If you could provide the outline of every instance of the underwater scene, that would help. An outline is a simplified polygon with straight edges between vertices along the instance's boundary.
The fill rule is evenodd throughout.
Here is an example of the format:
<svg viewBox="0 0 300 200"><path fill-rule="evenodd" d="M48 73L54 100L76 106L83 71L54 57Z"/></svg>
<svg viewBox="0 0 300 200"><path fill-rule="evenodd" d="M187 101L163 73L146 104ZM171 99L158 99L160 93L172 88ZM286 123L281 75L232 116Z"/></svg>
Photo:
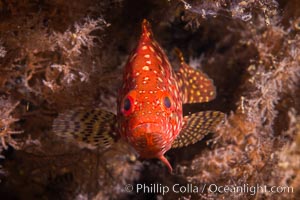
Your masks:
<svg viewBox="0 0 300 200"><path fill-rule="evenodd" d="M61 0L0 0L0 200L139 200L143 199L168 200L210 200L219 199L242 200L263 200L300 199L300 0L90 0L65 1Z"/></svg>

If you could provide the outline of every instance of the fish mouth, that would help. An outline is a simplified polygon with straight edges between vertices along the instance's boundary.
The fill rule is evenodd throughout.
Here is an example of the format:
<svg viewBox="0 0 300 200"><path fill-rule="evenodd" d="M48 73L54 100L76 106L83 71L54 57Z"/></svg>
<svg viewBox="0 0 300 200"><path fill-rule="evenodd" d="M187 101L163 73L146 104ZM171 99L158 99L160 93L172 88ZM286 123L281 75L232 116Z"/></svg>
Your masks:
<svg viewBox="0 0 300 200"><path fill-rule="evenodd" d="M163 147L162 145L164 141L163 138L163 127L161 124L153 123L142 123L144 124L140 124L137 126L132 130L133 138L134 138L132 142L133 147L137 150L141 157L147 158L151 158L160 156L161 155L165 152Z"/></svg>
<svg viewBox="0 0 300 200"><path fill-rule="evenodd" d="M161 132L163 129L162 125L157 123L149 122L147 123L143 123L136 126L133 130L133 132L146 133L144 134L155 133L161 133Z"/></svg>

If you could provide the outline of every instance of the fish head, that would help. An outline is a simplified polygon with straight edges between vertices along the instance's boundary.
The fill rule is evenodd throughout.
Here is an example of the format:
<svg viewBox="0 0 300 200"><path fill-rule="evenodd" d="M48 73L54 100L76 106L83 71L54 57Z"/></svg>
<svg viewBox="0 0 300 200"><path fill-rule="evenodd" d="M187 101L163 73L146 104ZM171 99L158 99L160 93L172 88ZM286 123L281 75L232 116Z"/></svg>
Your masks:
<svg viewBox="0 0 300 200"><path fill-rule="evenodd" d="M175 137L178 128L177 124L180 119L181 110L175 109L178 108L171 92L159 90L146 90L144 87L142 90L136 89L132 90L125 95L120 105L120 126L122 134L127 140L139 153L142 157L147 158L156 157L159 155L164 154L169 148L170 150L171 143Z"/></svg>

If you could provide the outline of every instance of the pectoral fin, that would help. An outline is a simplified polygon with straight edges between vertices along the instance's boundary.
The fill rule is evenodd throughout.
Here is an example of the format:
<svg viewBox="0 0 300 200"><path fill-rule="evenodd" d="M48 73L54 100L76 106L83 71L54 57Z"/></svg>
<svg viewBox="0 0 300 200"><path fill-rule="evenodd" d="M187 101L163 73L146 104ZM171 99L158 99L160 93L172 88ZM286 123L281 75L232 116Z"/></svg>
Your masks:
<svg viewBox="0 0 300 200"><path fill-rule="evenodd" d="M81 108L79 109L71 110L61 114L54 120L53 125L53 132L57 135L66 139L74 140L83 145L92 148L99 147L100 149L104 149L108 148L115 142L119 139L119 137L116 126L116 115L110 112L98 109L85 109Z"/></svg>
<svg viewBox="0 0 300 200"><path fill-rule="evenodd" d="M176 48L176 51L181 62L181 66L178 72L176 73L179 86L181 88L182 94L183 103L197 103L208 102L214 99L216 95L216 90L212 79L211 79L204 73L191 67L185 62L182 54L180 50Z"/></svg>
<svg viewBox="0 0 300 200"><path fill-rule="evenodd" d="M215 111L203 111L205 112L200 112L189 115L184 117L184 124L182 130L174 141L172 145L172 148L178 148L190 145L195 143L199 141L206 135L210 132L213 132L215 128L220 122L224 120L225 116L225 114L221 112Z"/></svg>

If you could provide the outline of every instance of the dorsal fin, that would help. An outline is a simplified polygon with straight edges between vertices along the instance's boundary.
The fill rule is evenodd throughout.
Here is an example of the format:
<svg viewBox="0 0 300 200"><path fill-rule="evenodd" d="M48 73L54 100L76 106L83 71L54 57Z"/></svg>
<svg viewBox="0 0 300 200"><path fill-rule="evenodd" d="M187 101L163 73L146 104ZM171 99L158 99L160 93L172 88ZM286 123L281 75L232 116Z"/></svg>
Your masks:
<svg viewBox="0 0 300 200"><path fill-rule="evenodd" d="M153 35L151 28L151 26L148 20L144 19L143 18L142 27L142 36L145 37L152 39Z"/></svg>
<svg viewBox="0 0 300 200"><path fill-rule="evenodd" d="M79 108L77 109L68 111L64 113L59 114L58 118L55 119L53 123L53 132L57 135L66 139L70 139L77 142L82 145L86 147L93 148L99 147L99 149L104 149L108 148L115 142L119 139L119 135L116 126L116 115L110 112L98 109L87 109Z"/></svg>
<svg viewBox="0 0 300 200"><path fill-rule="evenodd" d="M206 74L189 66L184 60L183 56L180 50L176 48L175 50L177 53L181 63L181 67L177 73L177 78L180 89L181 87L183 103L197 103L208 102L214 99L216 95L216 92L215 87L213 83L213 80L209 78Z"/></svg>
<svg viewBox="0 0 300 200"><path fill-rule="evenodd" d="M220 122L224 120L225 116L225 114L221 112L217 111L205 111L203 112L194 113L192 114L184 117L184 124L182 130L174 141L172 145L172 148L177 148L187 146L195 143L199 141L206 135L210 132L213 132L215 128Z"/></svg>

